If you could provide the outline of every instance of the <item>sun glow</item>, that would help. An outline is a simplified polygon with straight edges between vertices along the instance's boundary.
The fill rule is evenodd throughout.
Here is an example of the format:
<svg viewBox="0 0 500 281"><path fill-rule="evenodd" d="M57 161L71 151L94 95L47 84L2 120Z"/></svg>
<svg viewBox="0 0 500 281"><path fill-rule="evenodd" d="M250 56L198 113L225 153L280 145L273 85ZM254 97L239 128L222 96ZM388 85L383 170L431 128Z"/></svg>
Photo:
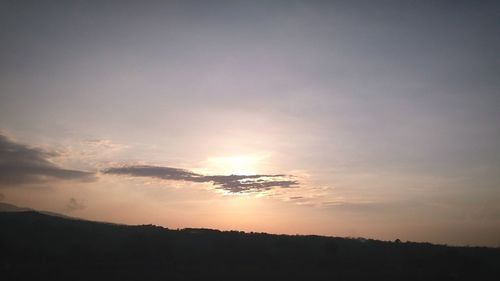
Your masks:
<svg viewBox="0 0 500 281"><path fill-rule="evenodd" d="M212 157L208 159L208 168L212 173L219 174L250 175L257 174L259 170L259 164L263 158L262 156L244 155L239 156L219 157Z"/></svg>

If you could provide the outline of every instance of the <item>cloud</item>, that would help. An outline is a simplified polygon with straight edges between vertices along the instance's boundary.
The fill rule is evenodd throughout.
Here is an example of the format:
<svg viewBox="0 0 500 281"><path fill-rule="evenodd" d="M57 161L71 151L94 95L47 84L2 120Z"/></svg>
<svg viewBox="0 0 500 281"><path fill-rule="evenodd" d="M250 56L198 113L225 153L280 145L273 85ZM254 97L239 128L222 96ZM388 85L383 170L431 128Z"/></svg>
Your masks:
<svg viewBox="0 0 500 281"><path fill-rule="evenodd" d="M94 173L83 171L67 169L62 168L49 161L48 159L57 155L56 153L46 151L36 148L29 147L25 145L13 142L5 136L0 134L0 185L12 185L43 182L56 179L67 180L78 180L89 181L94 179Z"/></svg>
<svg viewBox="0 0 500 281"><path fill-rule="evenodd" d="M202 182L204 181L200 179L204 176L182 169L167 167L154 166L144 165L136 165L132 166L128 166L109 168L102 171L107 174L115 174L128 175L142 177L152 177L169 180L184 180L189 181Z"/></svg>
<svg viewBox="0 0 500 281"><path fill-rule="evenodd" d="M85 209L86 206L82 203L78 201L78 200L74 198L70 198L66 206L66 211L70 212L80 210Z"/></svg>
<svg viewBox="0 0 500 281"><path fill-rule="evenodd" d="M5 197L3 193L0 193L0 201L3 201Z"/></svg>
<svg viewBox="0 0 500 281"><path fill-rule="evenodd" d="M235 175L229 175L227 176L207 176L203 177L208 180L206 181L211 181L217 188L225 190L234 193L238 193L252 191L257 191L268 190L276 187L287 188L297 186L298 182L294 180L290 180L284 175L253 175L249 176Z"/></svg>
<svg viewBox="0 0 500 281"><path fill-rule="evenodd" d="M274 188L287 188L296 187L299 183L295 180L291 180L289 176L281 174L271 175L261 174L263 175L204 175L196 173L183 169L168 167L141 165L131 165L133 166L116 167L105 169L102 173L109 174L128 175L138 177L149 177L170 180L185 181L201 183L212 183L218 189L224 190L233 193L257 192Z"/></svg>

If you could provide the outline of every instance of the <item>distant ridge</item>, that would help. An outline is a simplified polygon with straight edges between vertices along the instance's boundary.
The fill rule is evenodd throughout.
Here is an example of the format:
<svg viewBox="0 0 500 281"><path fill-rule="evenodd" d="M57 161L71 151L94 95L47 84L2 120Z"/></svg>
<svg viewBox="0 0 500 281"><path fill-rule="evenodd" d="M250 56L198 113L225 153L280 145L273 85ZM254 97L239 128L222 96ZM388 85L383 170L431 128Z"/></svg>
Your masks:
<svg viewBox="0 0 500 281"><path fill-rule="evenodd" d="M81 220L80 218L74 217L69 216L53 212L45 211L41 211L29 208L23 207L19 207L15 205L7 203L1 202L0 203L0 212L28 212L30 211L39 213L47 215L53 216L70 219Z"/></svg>
<svg viewBox="0 0 500 281"><path fill-rule="evenodd" d="M367 239L293 235L279 235L189 228L181 230L173 230L152 225L120 225L69 218L33 211L2 203L1 208L8 211L0 212L0 276L2 281L15 280L69 280L121 280L240 280L385 280L496 280L500 274L500 249L481 247L451 247L426 243L400 242L390 242Z"/></svg>
<svg viewBox="0 0 500 281"><path fill-rule="evenodd" d="M0 212L20 212L29 211L33 211L33 209L20 207L11 204L0 202Z"/></svg>

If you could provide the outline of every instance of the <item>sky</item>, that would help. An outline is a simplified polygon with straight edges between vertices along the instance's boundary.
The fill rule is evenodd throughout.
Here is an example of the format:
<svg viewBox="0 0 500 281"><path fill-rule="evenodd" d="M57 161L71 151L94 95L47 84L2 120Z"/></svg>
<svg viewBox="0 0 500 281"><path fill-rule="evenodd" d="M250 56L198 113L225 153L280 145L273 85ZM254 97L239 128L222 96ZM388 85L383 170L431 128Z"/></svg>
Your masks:
<svg viewBox="0 0 500 281"><path fill-rule="evenodd" d="M64 1L6 1L0 2L0 201L93 220L132 224L155 224L170 228L198 227L289 234L312 234L463 245L500 246L500 58L500 4L496 1Z"/></svg>

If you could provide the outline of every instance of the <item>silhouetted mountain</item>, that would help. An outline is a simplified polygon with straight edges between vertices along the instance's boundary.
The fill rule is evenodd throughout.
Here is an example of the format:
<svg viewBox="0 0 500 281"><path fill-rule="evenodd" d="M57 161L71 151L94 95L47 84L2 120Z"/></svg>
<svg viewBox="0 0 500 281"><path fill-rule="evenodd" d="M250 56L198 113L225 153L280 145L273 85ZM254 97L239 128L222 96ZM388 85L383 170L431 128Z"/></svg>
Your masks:
<svg viewBox="0 0 500 281"><path fill-rule="evenodd" d="M20 207L11 204L0 202L0 212L19 212L30 211L34 211L33 209Z"/></svg>
<svg viewBox="0 0 500 281"><path fill-rule="evenodd" d="M43 214L71 219L80 219L78 218L72 217L57 213L45 211L36 210L29 208L22 207L18 207L18 206L2 202L0 202L0 212L19 212L34 211Z"/></svg>
<svg viewBox="0 0 500 281"><path fill-rule="evenodd" d="M31 211L24 212L0 212L0 280L399 280L496 280L500 274L500 249L479 247L451 247L421 243L387 242L365 239L357 239L311 236L274 235L262 233L249 233L203 229L172 230L152 225L129 226L63 218Z"/></svg>

